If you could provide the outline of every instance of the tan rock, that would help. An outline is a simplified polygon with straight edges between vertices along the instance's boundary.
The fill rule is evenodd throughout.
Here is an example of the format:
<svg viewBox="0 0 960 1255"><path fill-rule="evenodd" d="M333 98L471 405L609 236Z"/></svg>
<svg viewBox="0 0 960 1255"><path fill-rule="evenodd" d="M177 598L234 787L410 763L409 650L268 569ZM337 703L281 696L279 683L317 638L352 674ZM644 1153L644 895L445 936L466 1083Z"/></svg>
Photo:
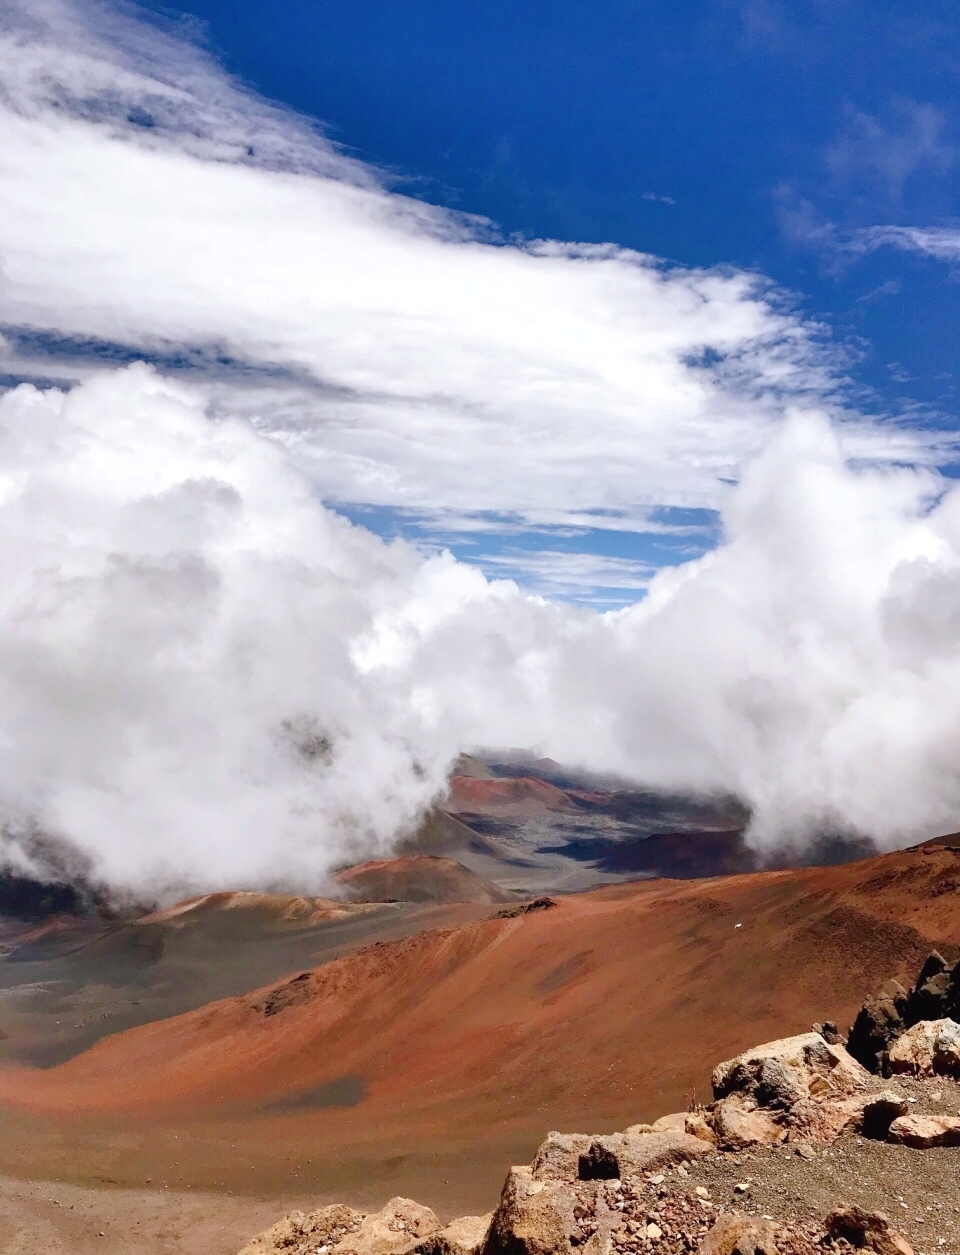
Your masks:
<svg viewBox="0 0 960 1255"><path fill-rule="evenodd" d="M422 1240L439 1234L443 1227L434 1212L429 1208L412 1200L395 1196L380 1211L366 1215L358 1227L343 1239L337 1248L336 1255L410 1255Z"/></svg>
<svg viewBox="0 0 960 1255"><path fill-rule="evenodd" d="M713 1146L716 1145L717 1137L704 1112L686 1112L684 1130L688 1135L699 1139Z"/></svg>
<svg viewBox="0 0 960 1255"><path fill-rule="evenodd" d="M650 1133L654 1131L654 1125L647 1123L640 1123L626 1127L625 1134L632 1135Z"/></svg>
<svg viewBox="0 0 960 1255"><path fill-rule="evenodd" d="M960 1117L941 1116L905 1115L896 1119L891 1123L888 1134L888 1140L893 1143L920 1149L942 1146L960 1146Z"/></svg>
<svg viewBox="0 0 960 1255"><path fill-rule="evenodd" d="M482 1216L465 1216L452 1221L440 1232L424 1239L415 1247L414 1255L474 1255L483 1245L493 1217L493 1212Z"/></svg>
<svg viewBox="0 0 960 1255"><path fill-rule="evenodd" d="M620 1133L591 1139L589 1146L580 1159L579 1174L583 1180L620 1178L638 1176L646 1172L654 1172L668 1165L701 1157L712 1150L712 1145L701 1139L673 1129L665 1129L642 1134Z"/></svg>
<svg viewBox="0 0 960 1255"><path fill-rule="evenodd" d="M660 1132L672 1130L682 1132L686 1131L686 1121L688 1112L680 1112L663 1116L654 1121L650 1131Z"/></svg>
<svg viewBox="0 0 960 1255"><path fill-rule="evenodd" d="M876 1140L884 1140L893 1120L908 1111L907 1103L903 1096L888 1090L877 1093L862 1094L849 1098L803 1099L796 1103L786 1116L791 1141L806 1141L830 1144L846 1129L854 1129Z"/></svg>
<svg viewBox="0 0 960 1255"><path fill-rule="evenodd" d="M779 1255L772 1223L762 1218L738 1212L729 1212L720 1215L699 1245L697 1255Z"/></svg>
<svg viewBox="0 0 960 1255"><path fill-rule="evenodd" d="M578 1176L580 1155L586 1152L593 1138L586 1134L564 1134L551 1130L536 1152L531 1167L534 1177L541 1180L576 1180Z"/></svg>
<svg viewBox="0 0 960 1255"><path fill-rule="evenodd" d="M896 1230L888 1217L882 1212L868 1212L861 1208L844 1206L835 1210L826 1219L827 1234L835 1240L843 1239L854 1246L872 1251L876 1255L914 1255L913 1249L904 1237Z"/></svg>
<svg viewBox="0 0 960 1255"><path fill-rule="evenodd" d="M761 1045L719 1065L711 1077L715 1097L722 1098L734 1093L750 1093L760 1106L788 1106L803 1096L818 1098L849 1096L861 1091L869 1080L869 1073L840 1045L829 1044L818 1033L807 1033Z"/></svg>
<svg viewBox="0 0 960 1255"><path fill-rule="evenodd" d="M366 1214L341 1204L321 1208L308 1214L298 1211L293 1212L253 1239L241 1251L238 1255L271 1255L275 1252L282 1252L286 1255L313 1255L324 1246L333 1247L358 1230Z"/></svg>
<svg viewBox="0 0 960 1255"><path fill-rule="evenodd" d="M945 1075L960 1076L960 1026L950 1018L932 1021L920 1021L898 1037L888 1049L889 1072L920 1076Z"/></svg>
<svg viewBox="0 0 960 1255"><path fill-rule="evenodd" d="M529 1167L522 1166L510 1168L498 1205L482 1248L483 1255L566 1255L576 1226L573 1210L575 1195L563 1183L536 1179Z"/></svg>
<svg viewBox="0 0 960 1255"><path fill-rule="evenodd" d="M786 1138L786 1129L767 1111L760 1109L751 1098L737 1094L733 1094L716 1102L711 1115L711 1122L717 1144L725 1150L743 1150L752 1146L777 1144Z"/></svg>

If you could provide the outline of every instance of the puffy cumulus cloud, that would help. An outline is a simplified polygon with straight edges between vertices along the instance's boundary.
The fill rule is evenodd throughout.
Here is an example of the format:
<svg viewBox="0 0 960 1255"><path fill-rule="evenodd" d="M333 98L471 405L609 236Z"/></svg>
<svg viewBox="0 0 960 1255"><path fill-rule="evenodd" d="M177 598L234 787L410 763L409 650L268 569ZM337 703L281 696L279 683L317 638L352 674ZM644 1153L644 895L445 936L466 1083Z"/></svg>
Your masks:
<svg viewBox="0 0 960 1255"><path fill-rule="evenodd" d="M488 225L391 193L375 173L340 153L309 124L246 93L189 42L144 26L133 11L88 0L2 0L0 54L0 247L7 374L83 377L90 353L149 356L166 370L186 370L220 413L245 414L294 450L327 501L402 508L446 519L487 511L530 523L643 528L654 505L714 506L782 418L784 398L823 400L834 389L837 361L816 327L806 324L760 276L736 271L669 268L653 257L607 245L496 241ZM851 453L883 459L930 456L928 437L840 413Z"/></svg>
<svg viewBox="0 0 960 1255"><path fill-rule="evenodd" d="M888 846L956 827L960 802L960 491L921 471L850 469L832 426L822 416L794 414L748 471L724 510L725 540L712 554L654 576L646 600L622 612L583 619L539 618L539 642L524 622L490 606L472 608L470 658L482 657L481 640L498 638L497 623L503 623L504 657L515 640L523 660L504 687L491 675L462 695L477 720L470 730L479 740L539 745L556 758L624 772L635 779L670 788L738 793L753 807L752 838L760 847L803 842L823 832L868 834ZM454 621L422 637L387 620L385 656L440 708L449 678L432 675L434 655L445 654L451 673L462 626Z"/></svg>
<svg viewBox="0 0 960 1255"><path fill-rule="evenodd" d="M139 366L91 381L67 394L24 386L0 399L0 746L0 804L9 840L28 851L34 831L65 838L92 858L94 873L123 886L316 881L333 859L386 842L441 785L450 751L392 676L367 677L351 659L351 641L370 629L371 619L415 598L420 627L434 623L439 580L446 608L499 596L476 572L441 558L425 562L404 544L387 545L322 507L281 449L239 420L206 420L200 398Z"/></svg>
<svg viewBox="0 0 960 1255"><path fill-rule="evenodd" d="M644 602L605 616L532 598L444 555L427 559L402 542L389 545L323 507L287 453L241 420L208 418L201 393L136 366L92 379L68 393L23 386L0 399L0 805L10 858L38 832L66 841L99 877L138 891L279 883L315 888L335 861L383 848L435 798L457 749L469 744L538 745L555 757L669 788L736 791L754 807L753 837L761 845L829 830L864 832L890 844L955 826L960 799L960 494L923 472L851 470L827 420L801 413L790 418L728 499L724 543L704 558L654 575Z"/></svg>
<svg viewBox="0 0 960 1255"><path fill-rule="evenodd" d="M829 828L861 830L889 844L955 826L960 800L960 498L928 472L894 467L935 457L937 437L869 421L834 405L831 355L756 275L683 270L613 247L497 242L488 226L400 197L306 123L242 91L188 41L145 27L134 10L65 0L0 0L0 371L84 379L70 390L23 386L0 397L0 807L8 857L25 857L38 833L66 841L97 877L138 890L286 883L315 887L336 860L384 847L431 802L462 745L538 745L556 758L676 789L736 791L754 807L753 837L762 844ZM608 556L603 577L649 593L641 603L608 616L547 602L454 560L382 541L321 505L321 499L432 513L449 532L497 523L643 528L654 505L722 506L723 542L706 557L660 573ZM553 588L564 584L559 549L540 544L539 574ZM143 365L96 374L96 355L165 363L166 377ZM499 569L524 573L514 547ZM599 559L578 556L591 579Z"/></svg>

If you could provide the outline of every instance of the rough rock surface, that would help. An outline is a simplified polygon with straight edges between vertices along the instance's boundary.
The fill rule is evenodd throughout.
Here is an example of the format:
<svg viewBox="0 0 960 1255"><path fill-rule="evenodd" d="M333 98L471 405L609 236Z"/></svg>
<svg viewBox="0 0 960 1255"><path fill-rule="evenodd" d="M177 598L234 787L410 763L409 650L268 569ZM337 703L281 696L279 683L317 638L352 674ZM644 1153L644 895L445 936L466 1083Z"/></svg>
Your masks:
<svg viewBox="0 0 960 1255"><path fill-rule="evenodd" d="M421 1241L416 1248L416 1255L473 1255L483 1243L489 1229L494 1213L488 1213L482 1216L466 1216L453 1220L441 1231Z"/></svg>
<svg viewBox="0 0 960 1255"><path fill-rule="evenodd" d="M336 1250L338 1255L406 1255L420 1249L425 1240L437 1238L443 1232L440 1222L432 1210L412 1200L397 1197L391 1200L378 1212L368 1214L340 1204L322 1208L308 1214L294 1212L254 1239L241 1251L239 1255L272 1255L282 1251L285 1255L315 1255L319 1251ZM442 1255L444 1247L429 1248Z"/></svg>
<svg viewBox="0 0 960 1255"><path fill-rule="evenodd" d="M760 1109L752 1098L739 1095L730 1095L716 1103L711 1114L712 1124L718 1145L725 1150L742 1150L754 1145L773 1145L785 1139L788 1132L773 1114Z"/></svg>
<svg viewBox="0 0 960 1255"><path fill-rule="evenodd" d="M944 1146L960 1146L960 1117L912 1115L904 1115L894 1120L890 1126L887 1139L894 1143L921 1149Z"/></svg>
<svg viewBox="0 0 960 1255"><path fill-rule="evenodd" d="M890 1074L908 1073L919 1076L945 1075L960 1076L960 1024L949 1018L929 1021L925 1020L917 1023L907 1030L892 1043L887 1053L887 1066Z"/></svg>
<svg viewBox="0 0 960 1255"><path fill-rule="evenodd" d="M847 1039L847 1048L850 1054L872 1072L886 1075L889 1067L888 1053L906 1031L924 1021L960 1020L960 959L952 965L935 949L923 964L914 985L908 993L895 981L889 981L873 996L867 999L855 1020ZM954 1063L960 1070L960 1058Z"/></svg>
<svg viewBox="0 0 960 1255"><path fill-rule="evenodd" d="M841 1045L828 1043L818 1034L813 1032L764 1044L719 1065L713 1072L712 1081L716 1101L708 1118L721 1148L739 1151L753 1145L773 1145L789 1137L831 1142L849 1124L861 1124L871 1075Z"/></svg>
<svg viewBox="0 0 960 1255"><path fill-rule="evenodd" d="M721 1214L699 1245L698 1255L779 1255L776 1244L774 1227L771 1221L737 1212Z"/></svg>
<svg viewBox="0 0 960 1255"><path fill-rule="evenodd" d="M907 1027L906 1013L909 999L907 991L895 979L885 983L877 994L865 1001L852 1026L846 1042L848 1053L872 1073L883 1073L886 1053L890 1045Z"/></svg>
<svg viewBox="0 0 960 1255"><path fill-rule="evenodd" d="M696 1159L712 1150L712 1144L683 1132L668 1128L639 1134L619 1133L591 1139L590 1143L578 1160L578 1177L582 1180L620 1179L656 1171L670 1164Z"/></svg>
<svg viewBox="0 0 960 1255"><path fill-rule="evenodd" d="M720 1098L732 1093L752 1093L760 1106L786 1107L805 1097L849 1096L863 1090L868 1078L866 1070L840 1045L830 1045L818 1034L811 1032L761 1045L715 1067L711 1080L715 1097Z"/></svg>
<svg viewBox="0 0 960 1255"><path fill-rule="evenodd" d="M841 1207L832 1212L826 1219L827 1234L835 1241L840 1239L857 1248L866 1248L878 1255L914 1255L912 1247L896 1230L888 1216L881 1212L868 1212L858 1207Z"/></svg>
<svg viewBox="0 0 960 1255"><path fill-rule="evenodd" d="M366 1215L358 1227L342 1240L337 1248L337 1255L407 1255L417 1249L422 1241L438 1234L442 1228L440 1221L431 1209L409 1199L394 1197L380 1211Z"/></svg>
<svg viewBox="0 0 960 1255"><path fill-rule="evenodd" d="M577 1232L577 1221L574 1211L577 1201L574 1193L559 1182L537 1179L529 1167L517 1166L510 1169L482 1251L484 1255L552 1255L570 1250L572 1237Z"/></svg>
<svg viewBox="0 0 960 1255"><path fill-rule="evenodd" d="M282 1250L289 1255L313 1255L319 1248L335 1246L359 1228L364 1218L364 1213L342 1204L334 1204L309 1213L293 1212L266 1231L253 1239L238 1255L271 1255Z"/></svg>

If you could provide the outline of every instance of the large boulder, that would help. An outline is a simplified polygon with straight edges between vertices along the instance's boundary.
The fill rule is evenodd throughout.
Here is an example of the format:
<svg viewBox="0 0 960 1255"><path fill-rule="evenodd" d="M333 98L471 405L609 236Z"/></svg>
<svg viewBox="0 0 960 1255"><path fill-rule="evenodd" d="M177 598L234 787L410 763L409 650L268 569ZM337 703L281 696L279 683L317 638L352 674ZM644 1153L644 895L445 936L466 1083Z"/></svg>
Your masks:
<svg viewBox="0 0 960 1255"><path fill-rule="evenodd" d="M922 1077L937 1075L960 1076L960 1024L949 1018L930 1021L921 1021L905 1031L891 1046L888 1052L888 1066L890 1074L909 1074Z"/></svg>
<svg viewBox="0 0 960 1255"><path fill-rule="evenodd" d="M563 1134L552 1130L538 1149L531 1164L531 1169L535 1178L539 1180L573 1181L578 1178L580 1156L586 1152L593 1139L589 1134Z"/></svg>
<svg viewBox="0 0 960 1255"><path fill-rule="evenodd" d="M411 1255L423 1240L439 1234L443 1227L434 1212L429 1208L410 1199L395 1196L380 1211L366 1215L359 1225L341 1240L335 1255Z"/></svg>
<svg viewBox="0 0 960 1255"><path fill-rule="evenodd" d="M826 1232L833 1241L843 1240L851 1246L871 1251L876 1255L914 1255L913 1249L904 1237L897 1231L888 1217L882 1212L869 1212L859 1207L842 1206L830 1213L826 1219Z"/></svg>
<svg viewBox="0 0 960 1255"><path fill-rule="evenodd" d="M715 1098L721 1099L733 1093L748 1094L761 1106L786 1110L804 1097L822 1098L850 1096L864 1089L869 1077L867 1071L840 1045L827 1043L821 1035L812 1032L763 1044L719 1065L714 1071L711 1079Z"/></svg>
<svg viewBox="0 0 960 1255"><path fill-rule="evenodd" d="M288 1255L314 1255L319 1248L336 1246L359 1229L366 1214L341 1203L318 1209L308 1214L298 1211L292 1212L269 1229L253 1238L238 1255L274 1255L278 1252Z"/></svg>
<svg viewBox="0 0 960 1255"><path fill-rule="evenodd" d="M577 1227L574 1211L576 1196L566 1183L537 1179L528 1166L511 1167L504 1184L499 1204L494 1214L482 1248L482 1255L566 1255L570 1248L570 1239Z"/></svg>
<svg viewBox="0 0 960 1255"><path fill-rule="evenodd" d="M710 1117L720 1147L739 1151L753 1145L772 1145L788 1137L826 1143L832 1142L845 1127L861 1125L870 1075L840 1044L828 1043L819 1033L809 1033L764 1044L719 1065L713 1072L712 1081L716 1098Z"/></svg>
<svg viewBox="0 0 960 1255"><path fill-rule="evenodd" d="M719 1215L713 1225L700 1242L697 1255L778 1255L773 1224L765 1218L733 1211Z"/></svg>
<svg viewBox="0 0 960 1255"><path fill-rule="evenodd" d="M581 1180L621 1179L657 1171L669 1165L701 1157L713 1150L712 1143L670 1128L648 1133L618 1133L591 1139L587 1149L579 1156L578 1175Z"/></svg>
<svg viewBox="0 0 960 1255"><path fill-rule="evenodd" d="M889 1128L887 1137L890 1142L918 1149L946 1146L960 1146L960 1117L943 1116L903 1115L892 1122Z"/></svg>
<svg viewBox="0 0 960 1255"><path fill-rule="evenodd" d="M885 983L877 994L865 1001L850 1030L846 1044L847 1052L871 1073L879 1074L883 1072L886 1053L890 1045L907 1027L906 1015L908 1003L908 993L895 979Z"/></svg>

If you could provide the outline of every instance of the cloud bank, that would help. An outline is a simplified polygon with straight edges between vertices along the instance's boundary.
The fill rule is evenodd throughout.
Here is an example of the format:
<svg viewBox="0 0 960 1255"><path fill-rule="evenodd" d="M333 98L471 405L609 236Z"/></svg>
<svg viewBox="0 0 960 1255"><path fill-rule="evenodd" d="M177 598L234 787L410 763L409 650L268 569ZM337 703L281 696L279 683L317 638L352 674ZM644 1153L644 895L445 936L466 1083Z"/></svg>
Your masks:
<svg viewBox="0 0 960 1255"><path fill-rule="evenodd" d="M735 791L754 807L753 838L762 845L838 828L896 843L955 826L960 803L960 498L930 470L940 437L876 422L840 406L835 353L762 278L733 271L685 271L616 247L496 240L492 227L396 195L376 173L335 149L315 127L241 90L188 41L144 26L133 9L0 0L0 370L36 379L0 395L0 815L8 857L21 858L38 832L70 843L96 876L137 891L283 883L315 887L335 861L386 847L439 793L449 764L465 744L536 745L556 758L670 788ZM442 554L380 540L329 508L355 504L417 512L445 531L509 525L646 529L657 506L719 507L724 536L717 550L669 571L609 558L610 577L649 595L609 616L548 602ZM533 567L559 587L564 557L549 545L532 557L506 553L499 570L520 576Z"/></svg>
<svg viewBox="0 0 960 1255"><path fill-rule="evenodd" d="M201 393L136 366L92 379L66 394L24 385L0 399L0 747L0 803L10 854L37 830L66 839L89 858L93 874L133 890L273 883L316 885L336 860L382 848L436 796L456 749L471 744L538 745L557 758L672 788L736 791L754 807L754 839L774 843L830 828L865 832L888 844L950 827L960 810L960 492L919 471L850 470L827 420L799 414L789 419L728 500L724 544L699 561L657 573L642 604L605 616L545 602L443 555L425 559L405 543L387 544L324 507L284 450L239 419L209 420Z"/></svg>

